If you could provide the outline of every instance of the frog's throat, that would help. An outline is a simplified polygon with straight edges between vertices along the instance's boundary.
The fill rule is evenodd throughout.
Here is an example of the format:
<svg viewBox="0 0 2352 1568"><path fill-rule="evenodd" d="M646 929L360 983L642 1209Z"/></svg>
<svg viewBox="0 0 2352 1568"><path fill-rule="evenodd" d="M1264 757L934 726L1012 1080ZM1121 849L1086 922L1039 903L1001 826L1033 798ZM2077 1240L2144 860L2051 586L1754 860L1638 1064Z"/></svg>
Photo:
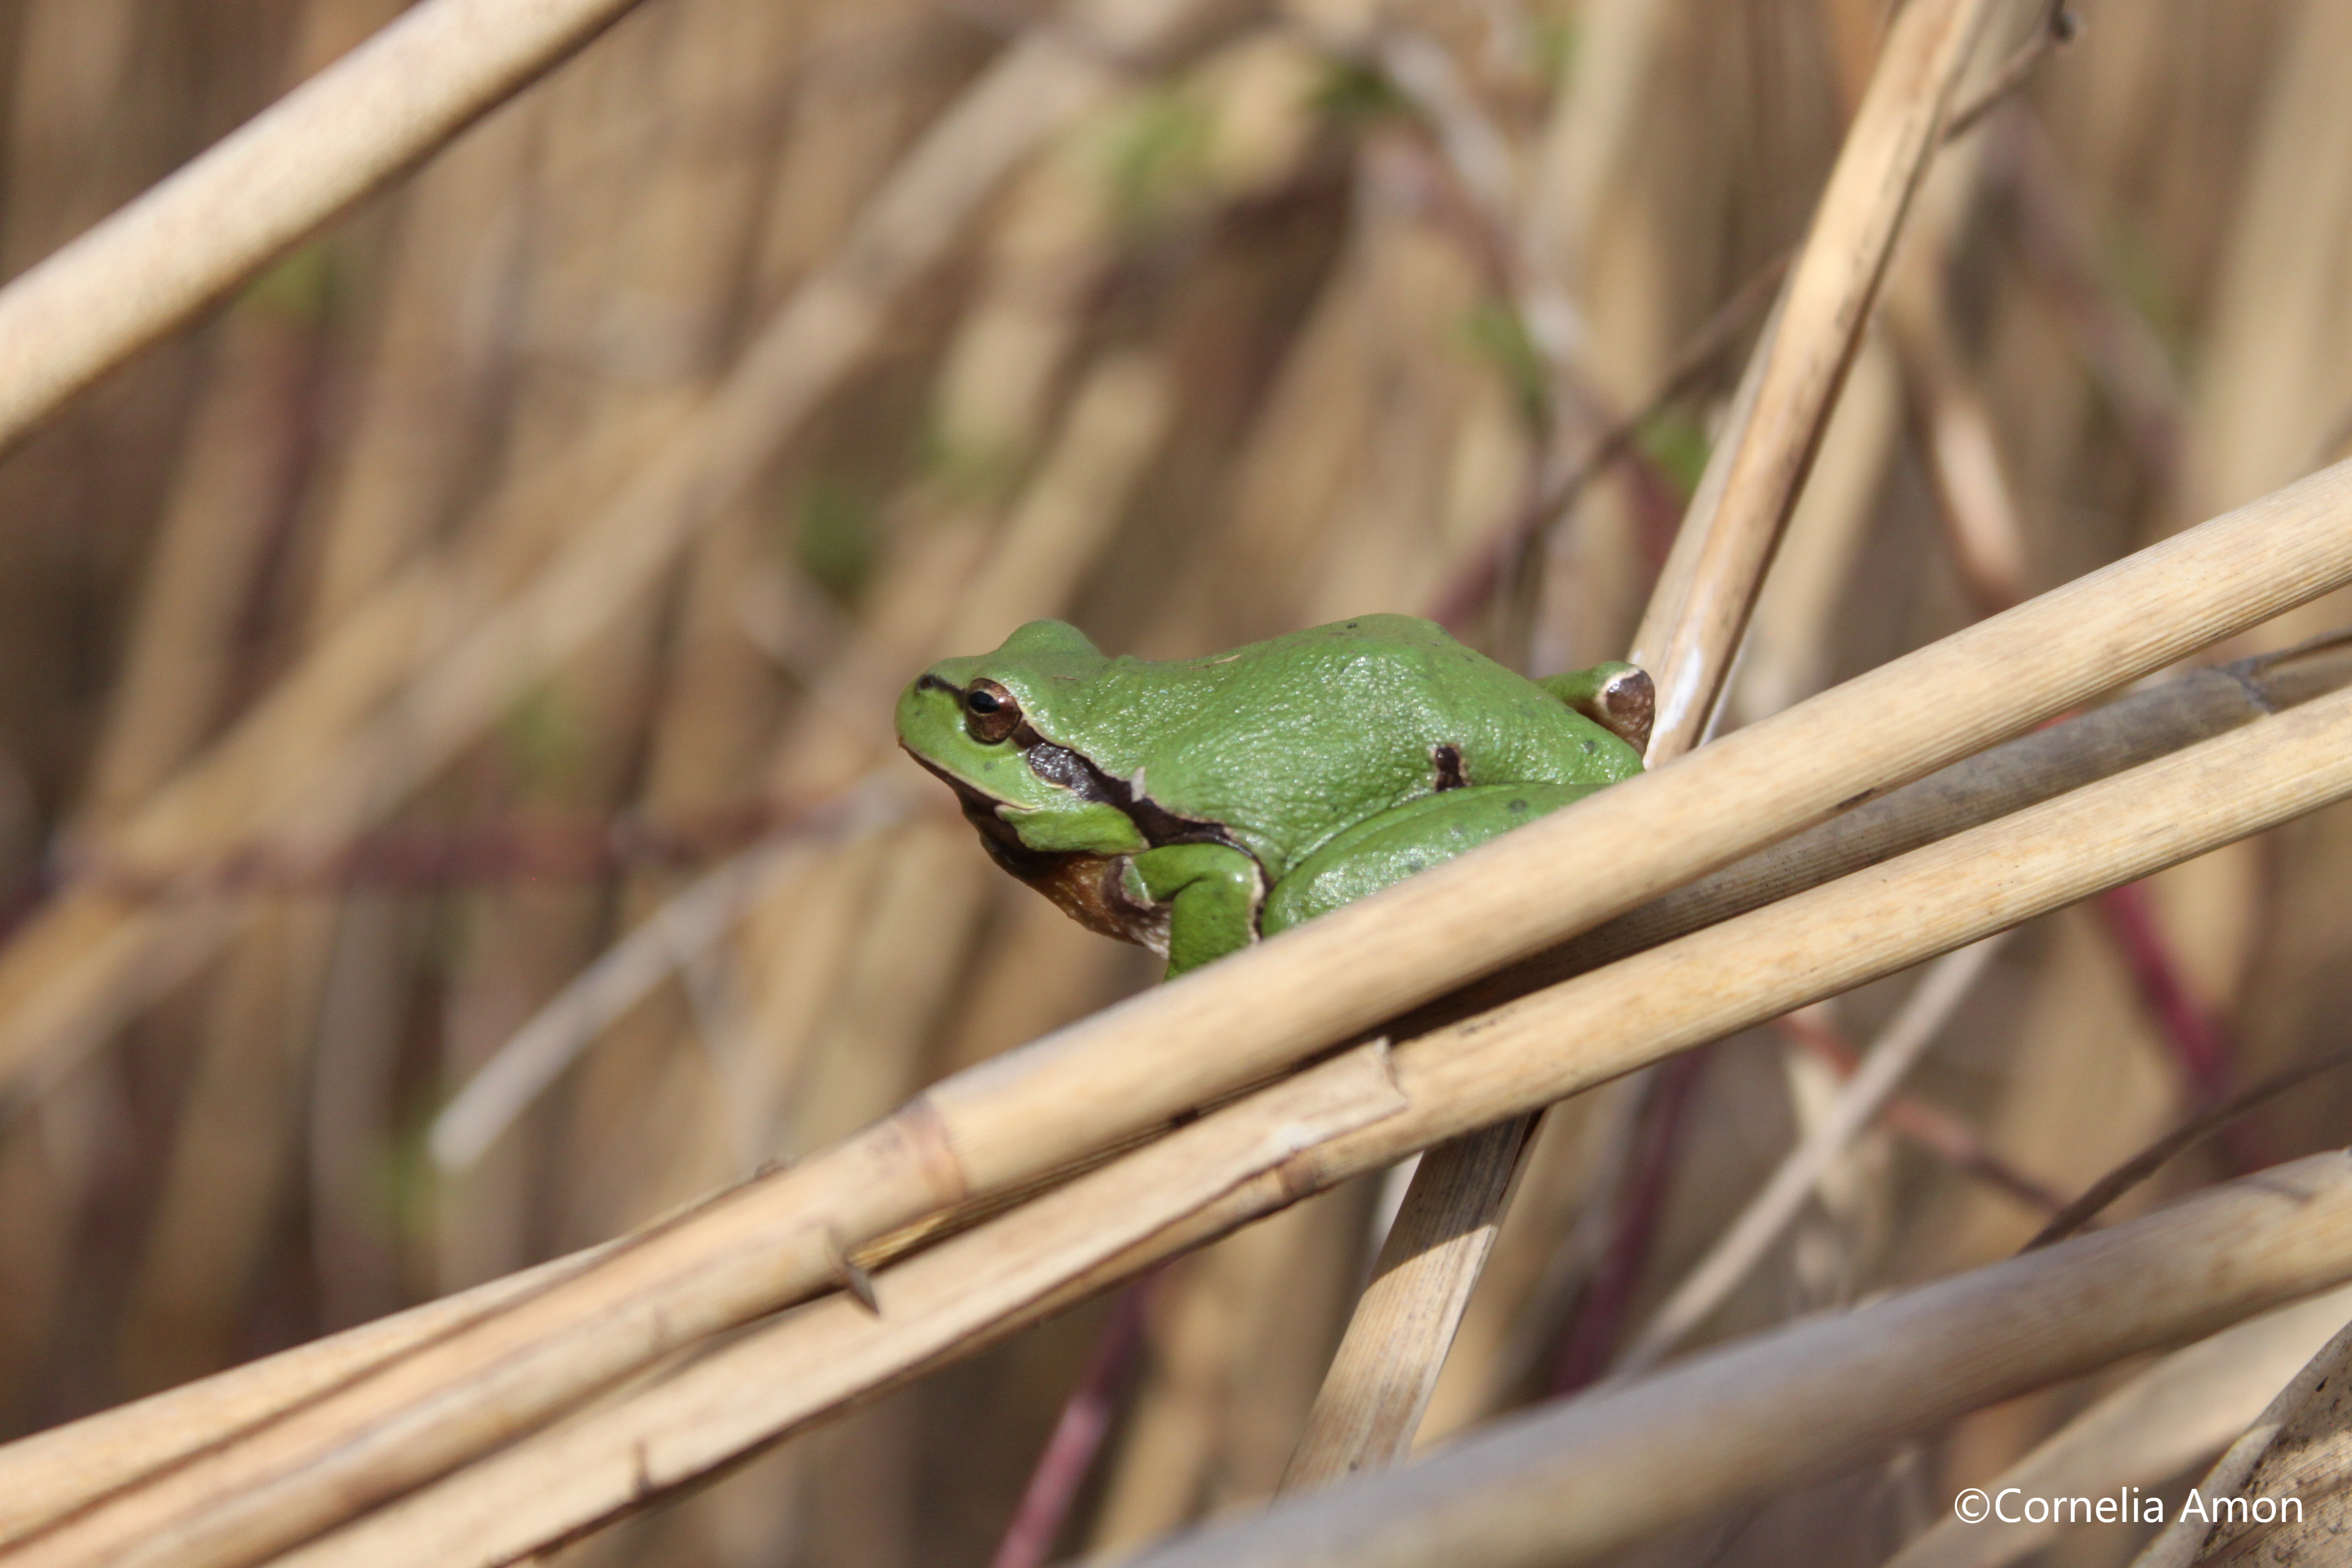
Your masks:
<svg viewBox="0 0 2352 1568"><path fill-rule="evenodd" d="M1022 842L1014 826L998 814L1000 800L909 750L908 755L955 792L961 812L979 835L987 852L1000 868L1045 896L1080 924L1097 933L1140 945L1165 958L1168 954L1171 906L1136 900L1124 889L1127 854L1037 850ZM1266 877L1257 857L1219 826L1180 817L1107 774L1080 754L1045 741L1025 723L1013 738L1038 775L1071 790L1082 800L1111 804L1125 813L1153 848L1172 843L1215 842L1239 849L1259 867L1261 910Z"/></svg>
<svg viewBox="0 0 2352 1568"><path fill-rule="evenodd" d="M1035 849L1022 842L1014 826L998 815L993 798L956 780L949 779L967 821L975 828L988 855L1003 869L1043 894L1080 924L1099 934L1135 943L1166 957L1169 944L1170 907L1134 899L1124 889L1128 855Z"/></svg>

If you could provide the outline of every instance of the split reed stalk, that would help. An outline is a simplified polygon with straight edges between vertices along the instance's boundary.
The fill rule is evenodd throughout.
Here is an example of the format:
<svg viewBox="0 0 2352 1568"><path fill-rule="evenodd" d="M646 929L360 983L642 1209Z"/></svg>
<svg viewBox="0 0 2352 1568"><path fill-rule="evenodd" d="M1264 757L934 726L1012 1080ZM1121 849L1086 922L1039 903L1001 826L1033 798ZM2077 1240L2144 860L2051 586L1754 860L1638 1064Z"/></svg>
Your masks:
<svg viewBox="0 0 2352 1568"><path fill-rule="evenodd" d="M2336 1551L2352 1521L2352 1498L2347 1498L2347 1479L2352 1479L2352 1400L2346 1392L2347 1374L2352 1374L2352 1325L2346 1326L2287 1384L2287 1394L2298 1395L2290 1405L2284 1394L2249 1430L2257 1434L2276 1421L2275 1432L2247 1476L2222 1507L2208 1509L2218 1516L2196 1560L2202 1568L2234 1568L2239 1565L2322 1562ZM2152 1546L2150 1568L2163 1568L2163 1559ZM2174 1528L2189 1517L2185 1507Z"/></svg>
<svg viewBox="0 0 2352 1568"><path fill-rule="evenodd" d="M2012 1485L2028 1497L2112 1496L2127 1485L2151 1489L2226 1449L2352 1315L2352 1291L2338 1289L2243 1323L2175 1352L2106 1394L1984 1487L1993 1495ZM1909 1541L1884 1568L2002 1568L2040 1551L2067 1531L2067 1521L2019 1522L1990 1531L1948 1517Z"/></svg>

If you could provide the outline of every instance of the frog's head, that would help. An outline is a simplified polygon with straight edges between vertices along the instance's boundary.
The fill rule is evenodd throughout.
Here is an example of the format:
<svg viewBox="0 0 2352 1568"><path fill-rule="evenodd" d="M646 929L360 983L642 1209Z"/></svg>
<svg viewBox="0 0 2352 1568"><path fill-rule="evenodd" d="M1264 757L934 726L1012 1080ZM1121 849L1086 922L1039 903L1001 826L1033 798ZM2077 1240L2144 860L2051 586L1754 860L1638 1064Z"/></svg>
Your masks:
<svg viewBox="0 0 2352 1568"><path fill-rule="evenodd" d="M1115 855L1142 848L1145 840L1089 761L1041 730L1035 719L1057 683L1086 682L1109 662L1076 626L1044 619L1022 626L992 654L946 659L919 675L900 696L895 722L901 747L957 792L965 813L1002 858L1018 850Z"/></svg>

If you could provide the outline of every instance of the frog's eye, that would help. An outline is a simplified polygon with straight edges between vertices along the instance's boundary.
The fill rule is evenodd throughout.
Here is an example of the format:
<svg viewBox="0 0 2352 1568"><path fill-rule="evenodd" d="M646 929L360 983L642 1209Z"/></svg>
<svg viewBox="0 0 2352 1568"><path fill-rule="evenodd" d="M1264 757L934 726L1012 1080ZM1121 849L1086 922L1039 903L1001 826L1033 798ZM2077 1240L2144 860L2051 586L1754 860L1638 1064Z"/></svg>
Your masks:
<svg viewBox="0 0 2352 1568"><path fill-rule="evenodd" d="M987 745L1005 740L1020 726L1022 716L1018 702L1005 688L983 678L975 681L964 691L962 700L967 715L967 729L974 739Z"/></svg>

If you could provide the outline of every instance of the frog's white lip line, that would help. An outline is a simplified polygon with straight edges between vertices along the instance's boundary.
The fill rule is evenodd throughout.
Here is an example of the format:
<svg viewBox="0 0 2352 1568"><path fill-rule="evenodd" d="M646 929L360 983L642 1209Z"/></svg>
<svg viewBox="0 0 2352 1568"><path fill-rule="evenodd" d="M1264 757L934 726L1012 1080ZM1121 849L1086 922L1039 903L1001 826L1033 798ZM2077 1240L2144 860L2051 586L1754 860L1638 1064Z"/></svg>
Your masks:
<svg viewBox="0 0 2352 1568"><path fill-rule="evenodd" d="M945 784L961 798L983 801L992 805L1019 805L1019 803L993 795L949 772L919 753L901 738L898 742L901 749L920 766Z"/></svg>

